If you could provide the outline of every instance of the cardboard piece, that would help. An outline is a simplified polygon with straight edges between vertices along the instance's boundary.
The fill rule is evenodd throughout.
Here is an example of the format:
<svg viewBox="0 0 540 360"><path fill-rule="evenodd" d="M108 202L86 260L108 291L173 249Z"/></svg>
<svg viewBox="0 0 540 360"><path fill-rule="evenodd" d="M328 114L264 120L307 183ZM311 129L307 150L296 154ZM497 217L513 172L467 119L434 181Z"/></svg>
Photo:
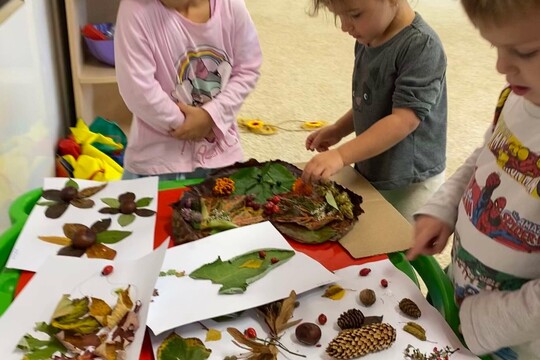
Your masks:
<svg viewBox="0 0 540 360"><path fill-rule="evenodd" d="M352 230L338 242L350 253L352 257L357 259L376 255L405 250L411 247L413 243L412 236L412 226L372 185L351 166L346 166L330 179L360 195L363 199L361 206L365 212L359 216L358 221ZM303 169L305 163L295 165Z"/></svg>

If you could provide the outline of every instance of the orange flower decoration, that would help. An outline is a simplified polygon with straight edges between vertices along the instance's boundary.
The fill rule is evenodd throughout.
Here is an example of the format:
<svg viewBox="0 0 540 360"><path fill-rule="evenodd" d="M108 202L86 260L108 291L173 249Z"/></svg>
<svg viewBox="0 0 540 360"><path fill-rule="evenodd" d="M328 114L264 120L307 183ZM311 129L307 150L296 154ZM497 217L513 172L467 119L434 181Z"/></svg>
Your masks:
<svg viewBox="0 0 540 360"><path fill-rule="evenodd" d="M219 196L226 196L230 195L234 192L235 188L234 182L232 179L228 178L218 178L215 183L213 190L214 195Z"/></svg>
<svg viewBox="0 0 540 360"><path fill-rule="evenodd" d="M297 178L292 187L292 191L296 194L307 196L311 195L313 190L311 185L309 184L304 183L301 178Z"/></svg>

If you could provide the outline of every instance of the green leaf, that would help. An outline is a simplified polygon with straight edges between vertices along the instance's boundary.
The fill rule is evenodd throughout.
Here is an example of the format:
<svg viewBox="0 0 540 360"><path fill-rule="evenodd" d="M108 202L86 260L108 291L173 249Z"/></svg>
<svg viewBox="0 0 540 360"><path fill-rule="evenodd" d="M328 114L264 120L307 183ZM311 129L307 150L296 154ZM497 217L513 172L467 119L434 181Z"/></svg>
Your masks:
<svg viewBox="0 0 540 360"><path fill-rule="evenodd" d="M335 199L331 191L327 191L325 195L326 202L331 206L337 210L339 211L339 208Z"/></svg>
<svg viewBox="0 0 540 360"><path fill-rule="evenodd" d="M276 227L283 235L288 236L300 242L310 244L316 244L323 243L330 240L336 240L341 237L340 233L331 227L327 226L317 230L310 230L304 227L293 224L276 224Z"/></svg>
<svg viewBox="0 0 540 360"><path fill-rule="evenodd" d="M136 216L133 214L121 214L118 218L118 224L124 227L130 224L135 220Z"/></svg>
<svg viewBox="0 0 540 360"><path fill-rule="evenodd" d="M120 202L115 198L102 198L101 201L107 205L112 208L119 208L120 204Z"/></svg>
<svg viewBox="0 0 540 360"><path fill-rule="evenodd" d="M17 348L25 352L24 360L47 360L51 359L54 353L59 352L63 354L67 353L67 349L55 338L51 338L47 341L39 340L35 338L26 333L17 345Z"/></svg>
<svg viewBox="0 0 540 360"><path fill-rule="evenodd" d="M74 189L79 189L79 187L78 183L74 181L74 180L70 178L65 184L64 187L66 187L70 186L76 188Z"/></svg>
<svg viewBox="0 0 540 360"><path fill-rule="evenodd" d="M157 352L157 360L205 360L211 355L212 350L205 347L203 342L197 338L183 338L174 332L173 332L159 345Z"/></svg>
<svg viewBox="0 0 540 360"><path fill-rule="evenodd" d="M254 167L244 168L237 171L229 177L235 181L235 189L234 194L238 194L242 195L251 194L255 195L257 202L264 203L266 199L276 194L290 191L296 178L290 171L281 164L271 163L266 163L262 168Z"/></svg>
<svg viewBox="0 0 540 360"><path fill-rule="evenodd" d="M210 280L214 283L223 285L218 292L221 294L230 294L243 293L247 288L249 284L259 279L276 266L280 265L289 259L296 253L292 250L276 249L261 249L256 251L250 252L231 259L227 261L222 261L220 257L212 263L206 264L193 271L189 276L194 279L205 279ZM260 250L265 251L266 255L259 268L242 267L247 261L251 260L260 259L259 254ZM273 264L271 259L279 260Z"/></svg>
<svg viewBox="0 0 540 360"><path fill-rule="evenodd" d="M152 197L144 197L146 198L142 198L136 201L136 206L139 207L144 207L149 206L153 199Z"/></svg>
<svg viewBox="0 0 540 360"><path fill-rule="evenodd" d="M96 234L96 240L98 243L113 244L118 242L122 240L128 236L133 232L129 231L109 230L108 230L106 231Z"/></svg>

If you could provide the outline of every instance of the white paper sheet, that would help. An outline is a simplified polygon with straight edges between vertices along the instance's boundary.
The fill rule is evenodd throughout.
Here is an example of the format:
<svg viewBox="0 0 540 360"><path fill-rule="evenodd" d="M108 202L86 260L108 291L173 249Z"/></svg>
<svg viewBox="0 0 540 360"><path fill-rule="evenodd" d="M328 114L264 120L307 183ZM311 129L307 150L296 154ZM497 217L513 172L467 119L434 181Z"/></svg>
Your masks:
<svg viewBox="0 0 540 360"><path fill-rule="evenodd" d="M264 248L275 248L292 250L291 246L269 221L257 224L243 227L222 232L197 241L174 247L168 250L162 268L163 272L172 269L186 272L186 276L178 278L174 276L160 277L156 284L159 296L154 297L151 305L147 324L155 334L186 324L251 308L288 296L291 290L301 293L316 287L336 280L335 275L311 258L299 252L283 264L272 270L260 279L249 285L244 294L218 295L220 284L212 284L210 280L191 279L187 274L205 264L213 262L220 256L224 261L244 253Z"/></svg>
<svg viewBox="0 0 540 360"><path fill-rule="evenodd" d="M120 226L117 221L119 214L102 214L97 211L108 206L101 201L102 198L117 198L121 194L129 191L134 193L137 199L148 197L153 198L152 202L144 208L157 211L158 177L148 177L133 180L117 181L109 182L104 189L90 197L96 204L90 209L80 209L70 205L63 215L56 219L50 219L45 216L46 206L37 205L33 208L9 257L6 267L11 268L32 271L36 271L49 256L56 255L61 246L39 240L38 236L64 236L62 229L63 225L69 223L79 223L89 227L97 221L108 218L112 220L108 230L120 230L133 232L129 236L115 244L107 244L107 246L117 251L115 260L136 259L152 251L153 247L156 216L144 217L137 216L132 223L124 227ZM68 178L46 178L42 189L62 189ZM74 179L81 189L101 185L102 183L88 180ZM45 201L42 197L39 201Z"/></svg>
<svg viewBox="0 0 540 360"><path fill-rule="evenodd" d="M337 283L348 290L344 298L339 301L321 297L326 287L316 288L297 297L301 305L294 311L294 319L301 319L305 322L317 323L318 314L324 313L328 320L326 324L321 326L322 336L319 342L320 347L303 345L296 340L295 327L286 330L280 341L291 351L305 355L307 359L331 359L325 352L326 346L338 333L337 320L340 314L352 308L360 309L366 316L384 316L383 321L393 326L397 332L396 341L389 349L362 357L371 360L404 359L403 352L409 343L429 354L434 347L443 348L447 346L461 349L448 358L451 360L478 359L464 347L438 312L425 299L420 291L408 277L386 260L350 267L335 272L340 279ZM249 327L253 327L260 338L265 338L268 330L263 320L257 317L254 310L249 310L234 320L219 323L212 320L207 320L202 322L206 327L222 330L222 339L218 341L205 342L205 346L213 351L209 359L222 359L226 356L245 354L246 352L232 343L232 338L225 329L233 326L242 332ZM418 319L411 319L401 313L398 307L399 301L405 297L412 299L422 311L422 316ZM195 337L205 341L206 332L200 323L193 323L173 330L184 338ZM427 341L422 341L403 331L403 326L409 321L415 321L426 329ZM376 292L377 300L371 307L366 307L359 302L359 291L366 288L371 288ZM172 331L168 331L158 336L151 335L154 354L161 343ZM297 360L302 358L280 351L278 359ZM369 267L373 271L366 277L361 277L357 274L362 267ZM380 281L383 277L389 281L388 288L381 288Z"/></svg>
<svg viewBox="0 0 540 360"><path fill-rule="evenodd" d="M130 294L133 301L141 300L142 305L139 313L140 329L136 332L134 340L127 348L127 360L138 360L145 332L145 326L149 305L155 282L165 254L168 240L156 250L137 260L129 260L113 262L101 259L95 260L58 256L49 258L19 295L0 319L0 333L2 337L0 344L0 360L20 360L23 356L23 352L16 349L16 345L25 334L29 333L39 338L40 334L33 331L36 322L49 322L52 315L63 294L71 294L72 299L87 296L97 297L105 301L112 307L116 304L117 298L114 291L120 288L124 289L130 284ZM109 276L102 276L101 272L104 266L113 264L114 270Z"/></svg>

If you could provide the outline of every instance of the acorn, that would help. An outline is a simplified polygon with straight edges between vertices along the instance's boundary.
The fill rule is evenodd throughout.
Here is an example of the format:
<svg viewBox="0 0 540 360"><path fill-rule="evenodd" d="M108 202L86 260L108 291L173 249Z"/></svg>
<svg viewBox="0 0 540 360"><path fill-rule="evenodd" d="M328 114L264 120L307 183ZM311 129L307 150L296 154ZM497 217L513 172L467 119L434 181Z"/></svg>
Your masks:
<svg viewBox="0 0 540 360"><path fill-rule="evenodd" d="M298 341L304 344L309 345L313 345L317 344L321 337L321 331L319 326L313 323L307 322L302 323L296 327L295 334Z"/></svg>
<svg viewBox="0 0 540 360"><path fill-rule="evenodd" d="M359 295L359 298L361 303L366 306L371 306L376 300L376 296L375 292L371 289L366 289L362 290Z"/></svg>

